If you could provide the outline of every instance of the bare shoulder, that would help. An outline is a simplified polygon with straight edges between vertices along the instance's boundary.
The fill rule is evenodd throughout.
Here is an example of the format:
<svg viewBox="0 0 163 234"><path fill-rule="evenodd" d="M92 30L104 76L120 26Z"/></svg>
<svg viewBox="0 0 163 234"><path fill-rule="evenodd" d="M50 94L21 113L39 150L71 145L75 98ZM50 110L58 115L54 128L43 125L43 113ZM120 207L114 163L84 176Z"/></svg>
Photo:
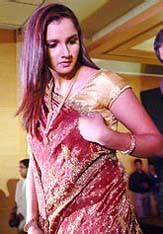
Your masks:
<svg viewBox="0 0 163 234"><path fill-rule="evenodd" d="M85 77L89 77L97 73L100 69L96 69L91 67L85 66L83 65L80 70L80 75Z"/></svg>

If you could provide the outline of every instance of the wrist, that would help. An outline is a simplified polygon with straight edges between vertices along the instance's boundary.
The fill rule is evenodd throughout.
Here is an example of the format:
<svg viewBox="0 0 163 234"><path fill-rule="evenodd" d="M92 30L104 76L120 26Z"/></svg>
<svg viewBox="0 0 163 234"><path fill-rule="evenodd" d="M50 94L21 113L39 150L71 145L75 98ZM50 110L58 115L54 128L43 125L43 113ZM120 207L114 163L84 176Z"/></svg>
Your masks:
<svg viewBox="0 0 163 234"><path fill-rule="evenodd" d="M98 142L97 143L103 146L108 147L109 147L109 143L111 138L112 132L112 130L110 129L107 128L109 127L104 127L101 131L101 133L98 138Z"/></svg>
<svg viewBox="0 0 163 234"><path fill-rule="evenodd" d="M136 147L136 139L134 135L132 134L130 134L130 144L127 150L123 151L120 151L124 154L126 154L131 155L134 151Z"/></svg>

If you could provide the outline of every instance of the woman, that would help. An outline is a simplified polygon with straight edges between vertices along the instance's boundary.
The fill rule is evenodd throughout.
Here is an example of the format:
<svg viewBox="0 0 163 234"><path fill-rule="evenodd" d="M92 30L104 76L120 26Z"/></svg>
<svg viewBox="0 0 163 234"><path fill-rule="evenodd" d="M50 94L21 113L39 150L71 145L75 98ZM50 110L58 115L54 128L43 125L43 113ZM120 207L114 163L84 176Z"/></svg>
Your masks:
<svg viewBox="0 0 163 234"><path fill-rule="evenodd" d="M115 154L116 149L129 154L148 156L159 153L161 146L160 134L134 95L129 85L120 77L112 72L99 69L90 59L85 48L80 27L78 21L71 10L61 4L52 4L38 9L31 17L28 23L25 34L23 53L21 61L21 77L23 82L24 94L22 103L18 112L23 114L23 122L28 134L28 142L30 149L30 166L28 175L27 202L27 224L25 229L31 234L50 233L137 233L141 232L126 196L126 181L123 170ZM116 132L117 120L121 121L131 132L125 133Z"/></svg>

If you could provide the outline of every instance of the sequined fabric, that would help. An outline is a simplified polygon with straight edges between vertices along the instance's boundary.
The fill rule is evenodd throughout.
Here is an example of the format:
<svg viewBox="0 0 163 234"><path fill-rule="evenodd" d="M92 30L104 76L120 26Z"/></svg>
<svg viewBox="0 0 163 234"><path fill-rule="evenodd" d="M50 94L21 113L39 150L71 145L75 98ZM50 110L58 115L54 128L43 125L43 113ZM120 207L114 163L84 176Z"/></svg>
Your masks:
<svg viewBox="0 0 163 234"><path fill-rule="evenodd" d="M39 125L39 138L28 136L28 142L32 152L31 156L39 208L39 225L45 234L96 234L104 233L117 234L127 234L141 233L132 208L127 198L126 191L126 186L127 180L122 166L118 160L114 151L97 144L86 141L80 134L78 127L78 121L79 117L95 111L101 113L110 128L116 129L117 121L110 110L111 105L124 90L131 87L121 78L109 71L100 70L96 75L91 78L78 94L73 97L67 99L58 116L53 120L52 127L49 132L48 137L45 135L45 131L48 112L47 105L48 86L47 88L41 114ZM53 107L54 113L62 99L62 97L54 93L53 96Z"/></svg>

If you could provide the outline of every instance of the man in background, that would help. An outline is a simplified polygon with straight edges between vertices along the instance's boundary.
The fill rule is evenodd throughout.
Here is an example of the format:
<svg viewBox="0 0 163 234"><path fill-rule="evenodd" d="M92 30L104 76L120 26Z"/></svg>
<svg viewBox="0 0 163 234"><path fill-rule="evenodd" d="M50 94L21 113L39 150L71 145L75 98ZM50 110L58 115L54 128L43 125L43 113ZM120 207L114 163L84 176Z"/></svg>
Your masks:
<svg viewBox="0 0 163 234"><path fill-rule="evenodd" d="M130 175L129 180L129 189L134 193L135 205L136 213L138 218L146 217L150 215L150 189L151 191L150 184L150 180L147 174L143 171L142 166L143 166L142 161L141 159L135 159L134 161L135 171Z"/></svg>
<svg viewBox="0 0 163 234"><path fill-rule="evenodd" d="M162 64L163 62L163 29L161 29L157 34L154 41L154 50L157 57ZM160 187L158 199L159 202L158 203L160 214L163 219L163 172L161 169L160 178ZM162 101L163 99L163 78L161 78L160 87L161 95ZM162 135L162 140L163 138L163 133Z"/></svg>
<svg viewBox="0 0 163 234"><path fill-rule="evenodd" d="M26 181L27 173L29 165L29 159L24 159L20 161L19 162L19 172L22 179L19 180L16 186L15 201L15 205L10 215L9 223L10 227L16 227L18 231L18 234L25 234L24 230L24 226L26 221Z"/></svg>
<svg viewBox="0 0 163 234"><path fill-rule="evenodd" d="M159 186L159 177L156 171L156 169L154 165L155 164L149 163L148 168L148 175L151 182L150 200L150 208L151 216L157 216L159 215L158 206L158 202Z"/></svg>
<svg viewBox="0 0 163 234"><path fill-rule="evenodd" d="M154 42L154 47L155 53L160 62L163 63L163 30L162 28L156 36ZM162 99L163 99L163 78L162 78L160 83L160 87Z"/></svg>

